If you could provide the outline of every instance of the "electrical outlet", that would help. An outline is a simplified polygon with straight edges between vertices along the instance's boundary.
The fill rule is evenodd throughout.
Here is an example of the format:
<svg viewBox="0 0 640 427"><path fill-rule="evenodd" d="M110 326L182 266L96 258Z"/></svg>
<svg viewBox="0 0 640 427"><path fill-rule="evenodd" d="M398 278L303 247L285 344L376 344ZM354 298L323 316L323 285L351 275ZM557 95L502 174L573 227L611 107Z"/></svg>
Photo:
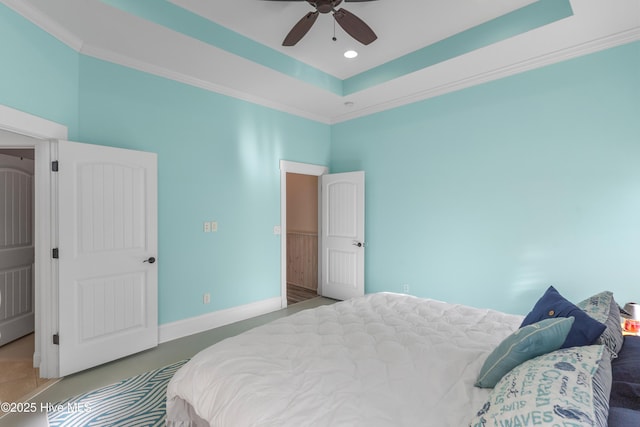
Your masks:
<svg viewBox="0 0 640 427"><path fill-rule="evenodd" d="M211 223L207 221L205 221L203 227L203 231L206 233L211 232Z"/></svg>
<svg viewBox="0 0 640 427"><path fill-rule="evenodd" d="M204 293L203 296L203 304L209 304L211 300L210 297L211 299L210 293Z"/></svg>
<svg viewBox="0 0 640 427"><path fill-rule="evenodd" d="M408 294L410 290L410 288L409 284L403 284L402 287L402 292L406 294Z"/></svg>

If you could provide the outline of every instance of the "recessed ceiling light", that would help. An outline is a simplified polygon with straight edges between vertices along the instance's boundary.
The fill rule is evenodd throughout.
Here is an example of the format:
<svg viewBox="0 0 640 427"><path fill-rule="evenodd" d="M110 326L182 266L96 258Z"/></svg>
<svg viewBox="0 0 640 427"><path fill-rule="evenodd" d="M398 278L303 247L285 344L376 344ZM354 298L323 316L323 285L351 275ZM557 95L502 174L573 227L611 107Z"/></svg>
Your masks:
<svg viewBox="0 0 640 427"><path fill-rule="evenodd" d="M352 107L354 106L354 102L350 101L346 101L345 103L344 101L344 106L347 107Z"/></svg>
<svg viewBox="0 0 640 427"><path fill-rule="evenodd" d="M352 59L358 56L358 54L356 51L352 50L348 50L344 52L344 57L349 58L347 59Z"/></svg>

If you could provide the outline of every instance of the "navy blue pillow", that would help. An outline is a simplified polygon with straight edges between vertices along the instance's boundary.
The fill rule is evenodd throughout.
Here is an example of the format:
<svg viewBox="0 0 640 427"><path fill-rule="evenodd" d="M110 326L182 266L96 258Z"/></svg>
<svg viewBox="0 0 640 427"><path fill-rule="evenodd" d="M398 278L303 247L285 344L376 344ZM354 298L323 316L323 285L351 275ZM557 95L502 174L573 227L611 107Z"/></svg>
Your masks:
<svg viewBox="0 0 640 427"><path fill-rule="evenodd" d="M590 345L594 344L607 327L594 319L581 309L560 295L558 291L551 285L545 293L537 302L530 313L526 316L520 327L535 323L545 319L556 317L569 317L573 316L575 320L567 337L561 348L565 348Z"/></svg>

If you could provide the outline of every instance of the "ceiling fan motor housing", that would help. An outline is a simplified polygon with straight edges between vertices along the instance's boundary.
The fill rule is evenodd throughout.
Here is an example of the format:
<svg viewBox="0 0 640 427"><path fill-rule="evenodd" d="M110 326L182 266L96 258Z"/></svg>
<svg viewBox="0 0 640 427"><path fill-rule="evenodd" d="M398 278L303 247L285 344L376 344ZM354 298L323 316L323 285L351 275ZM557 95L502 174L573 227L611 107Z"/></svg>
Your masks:
<svg viewBox="0 0 640 427"><path fill-rule="evenodd" d="M327 0L316 0L318 1L309 2L321 13L328 13L333 11L334 9L341 1Z"/></svg>

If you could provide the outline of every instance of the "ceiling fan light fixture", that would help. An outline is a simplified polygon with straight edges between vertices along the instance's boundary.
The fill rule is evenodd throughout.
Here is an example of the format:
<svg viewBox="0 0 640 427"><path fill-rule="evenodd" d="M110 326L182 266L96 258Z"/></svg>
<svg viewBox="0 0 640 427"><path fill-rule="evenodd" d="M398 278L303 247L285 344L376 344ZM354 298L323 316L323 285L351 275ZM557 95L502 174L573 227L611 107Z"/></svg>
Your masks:
<svg viewBox="0 0 640 427"><path fill-rule="evenodd" d="M358 52L357 52L354 50L348 50L343 53L345 58L350 59L356 58L358 56Z"/></svg>

